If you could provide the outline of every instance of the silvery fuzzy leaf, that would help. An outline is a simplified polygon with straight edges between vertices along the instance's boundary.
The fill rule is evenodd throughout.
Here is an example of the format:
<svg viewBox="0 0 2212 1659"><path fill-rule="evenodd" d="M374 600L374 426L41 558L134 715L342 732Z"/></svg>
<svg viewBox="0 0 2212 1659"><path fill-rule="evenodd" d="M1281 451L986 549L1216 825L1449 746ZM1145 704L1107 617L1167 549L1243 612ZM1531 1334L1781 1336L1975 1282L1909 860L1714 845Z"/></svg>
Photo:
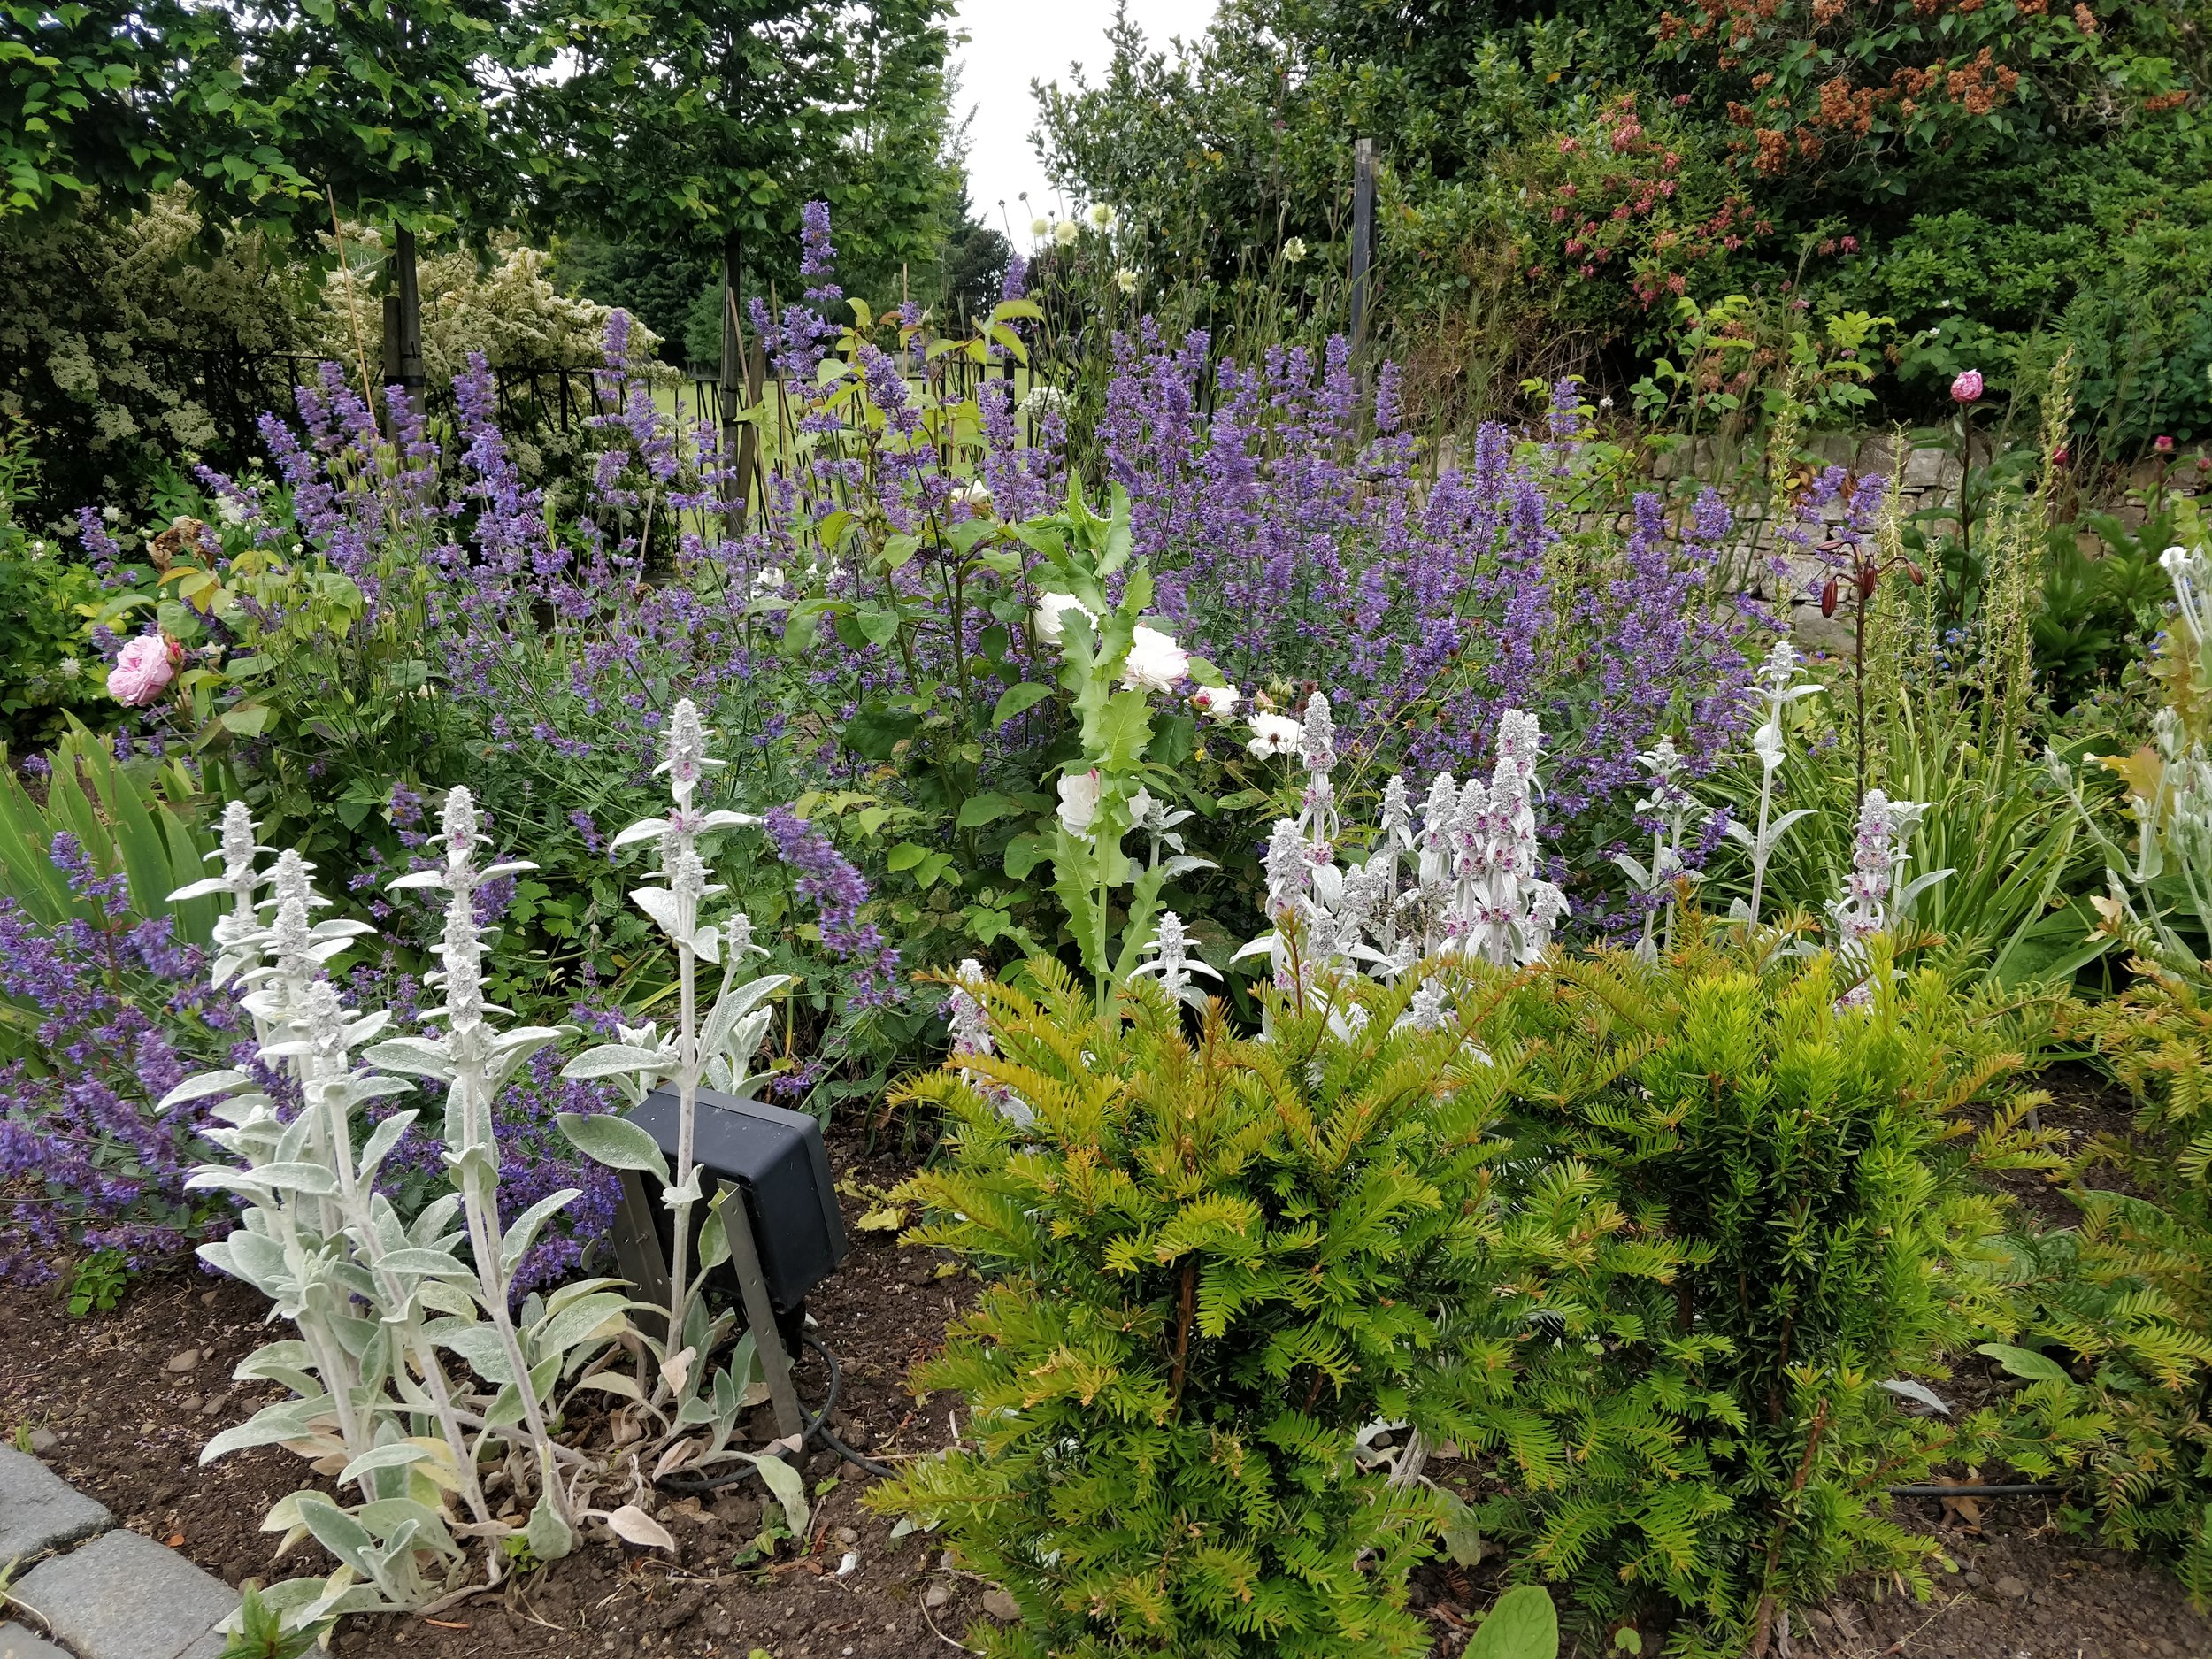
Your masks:
<svg viewBox="0 0 2212 1659"><path fill-rule="evenodd" d="M370 923L343 918L331 918L314 924L310 932L310 939L319 941L337 939L355 938L376 934L377 929Z"/></svg>
<svg viewBox="0 0 2212 1659"><path fill-rule="evenodd" d="M525 1530L526 1541L532 1554L540 1561L557 1560L574 1548L574 1532L553 1505L551 1493L541 1494L532 1512Z"/></svg>
<svg viewBox="0 0 2212 1659"><path fill-rule="evenodd" d="M733 1068L741 1074L759 1048L773 1015L773 1010L757 1009L736 1023L734 1029L728 1035L725 1048L715 1057L726 1059Z"/></svg>
<svg viewBox="0 0 2212 1659"><path fill-rule="evenodd" d="M317 1127L315 1115L301 1112L285 1125L277 1142L273 1162L285 1162L300 1160Z"/></svg>
<svg viewBox="0 0 2212 1659"><path fill-rule="evenodd" d="M677 902L672 893L666 889L656 887L642 887L631 891L628 896L672 941L681 941L682 932Z"/></svg>
<svg viewBox="0 0 2212 1659"><path fill-rule="evenodd" d="M317 941L311 944L304 954L309 960L318 964L326 964L352 948L353 941L346 937Z"/></svg>
<svg viewBox="0 0 2212 1659"><path fill-rule="evenodd" d="M664 1526L634 1505L625 1504L607 1515L607 1525L623 1542L639 1548L659 1548L673 1555L676 1549L675 1540Z"/></svg>
<svg viewBox="0 0 2212 1659"><path fill-rule="evenodd" d="M186 1180L187 1190L229 1189L254 1197L287 1192L313 1196L331 1196L338 1191L336 1179L326 1168L311 1163L288 1163L264 1165L251 1171L230 1169L219 1166L202 1166Z"/></svg>
<svg viewBox="0 0 2212 1659"><path fill-rule="evenodd" d="M570 1188L555 1192L533 1205L511 1223L505 1231L501 1251L503 1271L510 1275L531 1246L539 1229L551 1217L580 1194L580 1190Z"/></svg>
<svg viewBox="0 0 2212 1659"><path fill-rule="evenodd" d="M1882 1381L1878 1386L1887 1391L1920 1402L1946 1416L1950 1415L1950 1406L1926 1386L1909 1379L1893 1379Z"/></svg>
<svg viewBox="0 0 2212 1659"><path fill-rule="evenodd" d="M387 884L388 891L397 890L436 888L443 889L445 884L444 871L439 867L415 872L402 876Z"/></svg>
<svg viewBox="0 0 2212 1659"><path fill-rule="evenodd" d="M403 1278L412 1277L472 1279L476 1276L473 1269L446 1252L429 1248L408 1248L386 1253L378 1263L380 1270Z"/></svg>
<svg viewBox="0 0 2212 1659"><path fill-rule="evenodd" d="M718 808L705 814L699 828L702 833L719 829L757 826L763 820L757 816Z"/></svg>
<svg viewBox="0 0 2212 1659"><path fill-rule="evenodd" d="M539 1355L561 1356L581 1346L614 1340L628 1326L627 1311L632 1303L626 1294L604 1291L579 1300L546 1317L529 1333L531 1349Z"/></svg>
<svg viewBox="0 0 2212 1659"><path fill-rule="evenodd" d="M312 1432L312 1419L330 1407L327 1395L282 1401L261 1409L246 1422L216 1434L204 1446L199 1461L204 1465L235 1450L308 1438Z"/></svg>
<svg viewBox="0 0 2212 1659"><path fill-rule="evenodd" d="M1270 933L1248 943L1233 954L1230 960L1233 963L1250 956L1271 954L1280 942L1280 934Z"/></svg>
<svg viewBox="0 0 2212 1659"><path fill-rule="evenodd" d="M227 876L215 876L199 879L169 894L167 902L173 904L227 891L229 884ZM219 856L219 853L211 856Z"/></svg>
<svg viewBox="0 0 2212 1659"><path fill-rule="evenodd" d="M1896 910L1901 916L1909 914L1911 907L1920 894L1955 873L1955 868L1947 868L1923 874L1907 884L1899 895Z"/></svg>
<svg viewBox="0 0 2212 1659"><path fill-rule="evenodd" d="M249 1073L234 1069L227 1069L200 1074L180 1084L165 1094L157 1104L156 1111L165 1111L175 1106L216 1094L225 1094L252 1081Z"/></svg>
<svg viewBox="0 0 2212 1659"><path fill-rule="evenodd" d="M749 1459L783 1509L787 1527L795 1537L805 1537L810 1516L803 1480L795 1469L775 1456L764 1455Z"/></svg>
<svg viewBox="0 0 2212 1659"><path fill-rule="evenodd" d="M481 884L537 870L539 866L534 862L522 859L509 859L499 862L479 872L477 881Z"/></svg>
<svg viewBox="0 0 2212 1659"><path fill-rule="evenodd" d="M412 1093L416 1085L403 1078L367 1073L326 1086L349 1106L357 1106L366 1102Z"/></svg>
<svg viewBox="0 0 2212 1659"><path fill-rule="evenodd" d="M1164 879L1171 880L1191 872L1218 868L1217 864L1212 860L1193 856L1177 856L1168 859L1160 867Z"/></svg>
<svg viewBox="0 0 2212 1659"><path fill-rule="evenodd" d="M416 1298L423 1307L434 1312L465 1321L475 1317L479 1310L471 1291L460 1282L440 1279L425 1279L417 1286Z"/></svg>
<svg viewBox="0 0 2212 1659"><path fill-rule="evenodd" d="M618 1043L607 1043L593 1048L569 1062L563 1069L562 1078L571 1080L588 1080L631 1071L662 1072L675 1064L678 1056L673 1045L651 1049Z"/></svg>
<svg viewBox="0 0 2212 1659"><path fill-rule="evenodd" d="M665 1158L647 1130L626 1118L610 1114L557 1114L556 1122L565 1136L579 1149L599 1163L618 1170L631 1169L653 1174L664 1184L669 1178Z"/></svg>
<svg viewBox="0 0 2212 1659"><path fill-rule="evenodd" d="M321 1494L303 1492L300 1495L298 1509L302 1523L332 1555L365 1578L377 1578L382 1562L378 1556L373 1536L361 1523Z"/></svg>
<svg viewBox="0 0 2212 1659"><path fill-rule="evenodd" d="M1333 863L1314 866L1310 876L1317 898L1329 910L1335 910L1342 901L1342 872Z"/></svg>
<svg viewBox="0 0 2212 1659"><path fill-rule="evenodd" d="M702 1169L695 1167L687 1181L680 1187L672 1185L665 1187L662 1195L663 1202L672 1209L685 1204L699 1202L701 1196Z"/></svg>
<svg viewBox="0 0 2212 1659"><path fill-rule="evenodd" d="M1770 824L1767 830L1767 845L1770 848L1778 844L1781 836L1800 819L1812 815L1814 809L1801 808L1793 810Z"/></svg>
<svg viewBox="0 0 2212 1659"><path fill-rule="evenodd" d="M357 1512L364 1523L378 1532L396 1537L401 1527L411 1525L413 1547L419 1548L426 1543L449 1558L457 1559L463 1553L437 1511L412 1499L396 1497L376 1500L363 1505ZM450 1455L442 1443L415 1443L434 1470L443 1461L449 1468Z"/></svg>
<svg viewBox="0 0 2212 1659"><path fill-rule="evenodd" d="M434 1201L416 1217L408 1235L418 1246L429 1246L445 1232L462 1203L461 1195L449 1192Z"/></svg>
<svg viewBox="0 0 2212 1659"><path fill-rule="evenodd" d="M375 1126L365 1144L359 1156L359 1179L364 1186L373 1186L379 1167L400 1138L420 1115L413 1110L392 1113Z"/></svg>
<svg viewBox="0 0 2212 1659"><path fill-rule="evenodd" d="M534 1053L557 1041L563 1033L554 1028L531 1027L511 1033L494 1045L494 1051L486 1069L487 1083L490 1092L495 1097Z"/></svg>
<svg viewBox="0 0 2212 1659"><path fill-rule="evenodd" d="M273 1102L265 1094L256 1094L231 1096L209 1110L218 1120L242 1129L265 1116L273 1120Z"/></svg>
<svg viewBox="0 0 2212 1659"><path fill-rule="evenodd" d="M1613 854L1611 860L1627 874L1631 881L1639 890L1647 892L1655 887L1653 875L1641 862L1624 853Z"/></svg>
<svg viewBox="0 0 2212 1659"><path fill-rule="evenodd" d="M1724 833L1730 839L1748 849L1755 850L1757 844L1753 829L1742 821L1732 818L1724 826Z"/></svg>
<svg viewBox="0 0 2212 1659"><path fill-rule="evenodd" d="M737 964L733 962L701 1035L702 1051L718 1054L726 1043L728 1033L737 1020L791 981L789 974L762 975L741 985L732 984Z"/></svg>
<svg viewBox="0 0 2212 1659"><path fill-rule="evenodd" d="M1733 921L1748 922L1752 917L1747 901L1740 896L1731 899L1728 918Z"/></svg>
<svg viewBox="0 0 2212 1659"><path fill-rule="evenodd" d="M428 1322L423 1328L425 1337L436 1346L457 1354L486 1380L496 1385L511 1384L512 1379L504 1348L498 1333L488 1323L472 1318L453 1317Z"/></svg>
<svg viewBox="0 0 2212 1659"><path fill-rule="evenodd" d="M365 1048L360 1057L383 1071L397 1071L412 1078L433 1078L445 1083L453 1074L442 1038L387 1038L372 1048Z"/></svg>
<svg viewBox="0 0 2212 1659"><path fill-rule="evenodd" d="M610 853L642 841L657 841L671 828L668 820L663 818L641 820L631 825L616 834L607 845Z"/></svg>
<svg viewBox="0 0 2212 1659"><path fill-rule="evenodd" d="M363 1475L381 1469L403 1467L423 1460L431 1455L426 1448L405 1441L399 1441L373 1448L348 1463L335 1479L341 1487L354 1481Z"/></svg>

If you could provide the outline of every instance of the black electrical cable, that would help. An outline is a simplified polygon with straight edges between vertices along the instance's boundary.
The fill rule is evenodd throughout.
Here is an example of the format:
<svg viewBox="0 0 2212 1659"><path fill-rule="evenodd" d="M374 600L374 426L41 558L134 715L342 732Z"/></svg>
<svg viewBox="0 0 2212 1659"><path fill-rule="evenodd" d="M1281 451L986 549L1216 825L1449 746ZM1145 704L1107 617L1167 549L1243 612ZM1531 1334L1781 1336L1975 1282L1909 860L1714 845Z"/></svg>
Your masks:
<svg viewBox="0 0 2212 1659"><path fill-rule="evenodd" d="M2023 1483L1955 1486L1936 1485L1912 1485L1887 1487L1888 1495L1906 1497L2048 1497L2063 1495L2067 1488L2055 1483L2031 1482Z"/></svg>
<svg viewBox="0 0 2212 1659"><path fill-rule="evenodd" d="M845 1444L829 1425L830 1415L836 1406L841 1386L841 1366L834 1355L815 1337L802 1333L802 1342L822 1358L829 1373L828 1386L821 1407L804 1421L801 1434L802 1446L818 1439L843 1460L880 1479L895 1477L896 1471L888 1466L867 1458ZM752 1464L744 1463L712 1476L686 1474L680 1471L661 1478L654 1483L663 1489L692 1495L706 1495L737 1484L755 1471Z"/></svg>

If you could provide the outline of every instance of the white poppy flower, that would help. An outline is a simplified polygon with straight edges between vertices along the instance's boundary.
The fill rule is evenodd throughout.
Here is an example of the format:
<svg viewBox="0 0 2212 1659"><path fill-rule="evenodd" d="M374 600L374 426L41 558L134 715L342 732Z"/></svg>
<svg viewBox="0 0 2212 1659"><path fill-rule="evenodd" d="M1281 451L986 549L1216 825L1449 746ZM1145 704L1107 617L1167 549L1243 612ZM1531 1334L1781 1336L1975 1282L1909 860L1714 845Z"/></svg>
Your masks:
<svg viewBox="0 0 2212 1659"><path fill-rule="evenodd" d="M1071 610L1079 612L1094 628L1098 620L1096 614L1072 595L1048 591L1042 595L1033 613L1033 623L1038 638L1045 643L1057 645L1063 641L1063 614Z"/></svg>
<svg viewBox="0 0 2212 1659"><path fill-rule="evenodd" d="M1056 785L1060 801L1057 811L1059 820L1071 835L1088 838L1098 811L1102 787L1101 773L1096 768L1085 772L1063 775Z"/></svg>
<svg viewBox="0 0 2212 1659"><path fill-rule="evenodd" d="M1124 666L1122 684L1125 688L1167 692L1188 673L1189 657L1169 635L1141 624L1134 628L1133 641Z"/></svg>
<svg viewBox="0 0 2212 1659"><path fill-rule="evenodd" d="M1282 715L1263 712L1255 715L1250 722L1255 736L1247 746L1251 753L1259 757L1298 753L1304 733L1302 723Z"/></svg>
<svg viewBox="0 0 2212 1659"><path fill-rule="evenodd" d="M1192 704L1201 712L1215 719L1225 721L1231 718L1242 695L1234 687L1215 687L1201 686L1193 693Z"/></svg>

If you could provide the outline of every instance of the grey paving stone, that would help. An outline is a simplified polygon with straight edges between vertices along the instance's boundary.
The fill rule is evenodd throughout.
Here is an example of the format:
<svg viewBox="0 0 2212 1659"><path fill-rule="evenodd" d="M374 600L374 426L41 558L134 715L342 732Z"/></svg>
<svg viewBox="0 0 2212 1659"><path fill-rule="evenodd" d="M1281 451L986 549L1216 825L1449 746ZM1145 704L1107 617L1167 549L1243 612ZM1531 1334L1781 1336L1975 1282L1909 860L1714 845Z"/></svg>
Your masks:
<svg viewBox="0 0 2212 1659"><path fill-rule="evenodd" d="M0 1626L0 1659L70 1659L65 1651L29 1631L19 1624L12 1622Z"/></svg>
<svg viewBox="0 0 2212 1659"><path fill-rule="evenodd" d="M72 1554L47 1560L14 1586L12 1595L46 1621L57 1637L82 1659L176 1659L196 1646L238 1603L237 1593L170 1549L133 1532L111 1532Z"/></svg>
<svg viewBox="0 0 2212 1659"><path fill-rule="evenodd" d="M9 1448L0 1448L0 1566L75 1541L110 1527L113 1517L104 1507L71 1487L36 1458Z"/></svg>
<svg viewBox="0 0 2212 1659"><path fill-rule="evenodd" d="M184 1650L178 1659L219 1659L227 1643L227 1638L219 1631L209 1632Z"/></svg>

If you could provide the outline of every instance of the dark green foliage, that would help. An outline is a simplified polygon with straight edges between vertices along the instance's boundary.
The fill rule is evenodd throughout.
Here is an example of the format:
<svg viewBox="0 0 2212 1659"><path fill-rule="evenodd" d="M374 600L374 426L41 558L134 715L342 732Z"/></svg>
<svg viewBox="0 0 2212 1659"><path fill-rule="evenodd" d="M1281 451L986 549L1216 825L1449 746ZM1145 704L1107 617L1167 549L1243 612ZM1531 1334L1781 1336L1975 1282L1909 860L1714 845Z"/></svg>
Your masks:
<svg viewBox="0 0 2212 1659"><path fill-rule="evenodd" d="M1671 962L1645 964L1621 953L1558 964L1555 1001L1527 1006L1563 1049L1586 1047L1586 1073L1525 1102L1555 1144L1602 1172L1638 1235L1665 1242L1685 1263L1667 1286L1626 1279L1610 1285L1615 1317L1641 1333L1532 1371L1532 1386L1579 1458L1566 1481L1512 1481L1476 1505L1487 1527L1522 1542L1530 1567L1559 1583L1586 1620L1676 1626L1670 1652L1732 1654L1764 1644L1779 1609L1821 1597L1847 1569L1879 1566L1924 1589L1932 1540L1911 1537L1884 1514L1881 1490L1937 1460L1940 1440L1879 1385L1900 1376L1936 1376L1995 1297L1966 1272L1998 1225L1992 1203L1964 1190L1962 1156L1943 1149L2022 1058L2024 1017L1989 998L1962 998L1933 972L1876 984L1869 1007L1847 1007L1829 957L1766 962L1698 941ZM2032 1159L2015 1125L2032 1097L1999 1106L1978 1150L1992 1161Z"/></svg>
<svg viewBox="0 0 2212 1659"><path fill-rule="evenodd" d="M2212 1010L2200 985L2139 961L2142 979L2118 997L2082 1010L2085 1033L2139 1103L2131 1136L2103 1138L2081 1154L2070 1194L2083 1214L2077 1228L2015 1241L2009 1281L2024 1331L2016 1340L2070 1364L2070 1370L2030 1383L2011 1402L2000 1449L2011 1463L2040 1478L2072 1476L2079 1486L2064 1514L2075 1528L2121 1547L2150 1549L2170 1560L2198 1604L2212 1602ZM2131 1192L2108 1190L2116 1171Z"/></svg>
<svg viewBox="0 0 2212 1659"><path fill-rule="evenodd" d="M1589 1171L1560 1162L1515 1206L1500 1202L1495 1174L1511 1148L1496 1133L1506 1087L1522 1073L1510 1053L1479 1056L1458 1033L1393 1029L1407 994L1348 991L1369 1017L1355 1035L1332 1036L1328 1016L1273 1006L1268 1041L1236 1038L1215 1002L1191 1039L1176 1010L1148 989L1122 1002L1109 1025L1057 964L1038 958L1028 968L1034 992L983 987L1001 1056L970 1056L910 1085L907 1097L939 1107L954 1125L949 1159L903 1189L926 1209L912 1240L951 1248L988 1278L980 1304L915 1380L965 1395L964 1444L876 1491L872 1504L933 1520L963 1562L1012 1591L1023 1622L972 1634L994 1655L1377 1656L1422 1652L1425 1636L1402 1607L1404 1578L1440 1517L1435 1498L1358 1470L1354 1440L1362 1426L1387 1417L1556 1473L1570 1459L1548 1422L1511 1398L1518 1351L1540 1327L1617 1342L1631 1333L1562 1286L1611 1271L1663 1272L1668 1254L1615 1240L1623 1218L1598 1199ZM995 1102L1011 1094L1036 1115L1018 1129ZM1467 985L1460 1014L1472 1019L1479 987Z"/></svg>
<svg viewBox="0 0 2212 1659"><path fill-rule="evenodd" d="M1148 270L1221 284L1292 234L1330 250L1318 265L1345 268L1353 140L1371 137L1383 166L1379 293L1413 394L1465 409L1509 390L1515 374L1584 366L1617 373L1621 346L1650 357L1676 293L1709 301L1732 291L1895 318L1880 393L1901 411L1937 403L1957 369L1979 366L2009 391L2011 358L2042 327L2075 344L2085 423L2118 448L2200 431L2212 412L2212 313L2206 311L2207 39L2196 8L2179 0L2117 7L1998 4L1839 6L1816 0L1627 0L1551 12L1510 4L1368 4L1363 0L1230 0L1179 56L1124 29L1105 73L1047 93L1042 120L1056 180L1074 196L1110 200L1143 229ZM1546 197L1531 186L1570 155L1601 171L1625 154L1606 135L1622 108L1679 164L1675 192L1632 191L1586 235L1588 190ZM1720 221L1721 180L1748 205Z"/></svg>

